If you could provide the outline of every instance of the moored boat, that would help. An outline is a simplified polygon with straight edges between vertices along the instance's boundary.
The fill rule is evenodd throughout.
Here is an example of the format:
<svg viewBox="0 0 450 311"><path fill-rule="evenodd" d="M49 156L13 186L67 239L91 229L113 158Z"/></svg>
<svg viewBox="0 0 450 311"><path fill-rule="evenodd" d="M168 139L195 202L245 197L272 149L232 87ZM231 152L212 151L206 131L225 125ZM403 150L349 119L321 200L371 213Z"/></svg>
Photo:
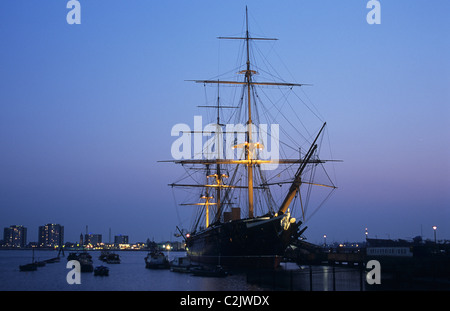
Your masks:
<svg viewBox="0 0 450 311"><path fill-rule="evenodd" d="M19 267L20 271L36 271L38 266L36 263L28 263L30 264L20 265Z"/></svg>
<svg viewBox="0 0 450 311"><path fill-rule="evenodd" d="M46 263L53 263L60 262L60 257L58 257L60 256L56 257L45 260Z"/></svg>
<svg viewBox="0 0 450 311"><path fill-rule="evenodd" d="M109 264L120 264L120 256L118 254L114 253L111 253L106 256L105 262Z"/></svg>
<svg viewBox="0 0 450 311"><path fill-rule="evenodd" d="M40 267L44 267L46 264L46 262L44 261L36 261L37 266Z"/></svg>
<svg viewBox="0 0 450 311"><path fill-rule="evenodd" d="M173 272L190 273L193 268L197 267L197 265L193 264L190 258L188 257L177 257L172 261L170 263L170 270Z"/></svg>
<svg viewBox="0 0 450 311"><path fill-rule="evenodd" d="M36 271L39 265L37 261L35 261L34 256L34 248L32 251L32 259L31 263L22 265L19 266L19 270L22 271Z"/></svg>
<svg viewBox="0 0 450 311"><path fill-rule="evenodd" d="M106 259L108 256L109 254L110 256L110 251L108 250L102 250L101 253L100 257L99 255L99 260L104 261L106 261Z"/></svg>
<svg viewBox="0 0 450 311"><path fill-rule="evenodd" d="M162 252L158 251L150 251L145 258L145 267L149 269L168 269L170 268L170 264L167 257Z"/></svg>
<svg viewBox="0 0 450 311"><path fill-rule="evenodd" d="M94 270L94 275L97 276L109 276L109 268L105 266L101 265L102 266L96 266Z"/></svg>
<svg viewBox="0 0 450 311"><path fill-rule="evenodd" d="M191 272L194 276L215 277L224 277L228 275L228 273L222 266L218 265L214 266L200 266L194 267L191 271Z"/></svg>
<svg viewBox="0 0 450 311"><path fill-rule="evenodd" d="M79 253L77 252L73 252L69 253L69 254L67 258L68 261L74 260L78 260Z"/></svg>
<svg viewBox="0 0 450 311"><path fill-rule="evenodd" d="M93 272L94 269L93 264L92 256L88 253L87 252L83 252L83 253L78 254L78 258L75 260L78 260L80 264L80 268L81 272Z"/></svg>

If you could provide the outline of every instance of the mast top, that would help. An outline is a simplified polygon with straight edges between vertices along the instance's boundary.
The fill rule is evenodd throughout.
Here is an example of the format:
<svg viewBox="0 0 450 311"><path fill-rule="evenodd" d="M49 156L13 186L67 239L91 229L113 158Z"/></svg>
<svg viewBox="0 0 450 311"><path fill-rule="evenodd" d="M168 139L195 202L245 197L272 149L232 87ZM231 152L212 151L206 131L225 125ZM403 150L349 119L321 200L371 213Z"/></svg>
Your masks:
<svg viewBox="0 0 450 311"><path fill-rule="evenodd" d="M235 39L246 40L248 44L249 39L250 40L279 40L276 38L264 38L260 37L258 38L254 38L249 36L248 25L248 10L246 5L246 36L244 37L218 37L218 39Z"/></svg>

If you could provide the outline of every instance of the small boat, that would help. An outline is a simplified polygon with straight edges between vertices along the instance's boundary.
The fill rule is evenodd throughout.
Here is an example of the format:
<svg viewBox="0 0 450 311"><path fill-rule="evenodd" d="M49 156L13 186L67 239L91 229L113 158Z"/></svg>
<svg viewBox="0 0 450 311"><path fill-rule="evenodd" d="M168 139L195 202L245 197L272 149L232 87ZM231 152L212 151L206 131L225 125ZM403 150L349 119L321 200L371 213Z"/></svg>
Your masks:
<svg viewBox="0 0 450 311"><path fill-rule="evenodd" d="M215 277L224 277L228 275L228 272L221 267L223 266L218 265L216 266L199 266L191 269L191 271L194 276Z"/></svg>
<svg viewBox="0 0 450 311"><path fill-rule="evenodd" d="M20 271L36 271L38 266L38 264L34 259L34 250L33 248L32 257L32 262L28 264L22 265L19 266Z"/></svg>
<svg viewBox="0 0 450 311"><path fill-rule="evenodd" d="M56 258L52 258L45 260L45 263L53 263L60 262L60 257L54 257Z"/></svg>
<svg viewBox="0 0 450 311"><path fill-rule="evenodd" d="M119 255L114 253L111 253L107 255L105 260L104 261L109 264L120 264L120 259Z"/></svg>
<svg viewBox="0 0 450 311"><path fill-rule="evenodd" d="M109 274L109 268L105 266L102 265L100 266L95 267L94 271L94 275L97 276L108 276Z"/></svg>
<svg viewBox="0 0 450 311"><path fill-rule="evenodd" d="M170 270L173 272L190 273L192 268L193 268L197 267L191 261L189 257L178 257L171 261L170 264Z"/></svg>
<svg viewBox="0 0 450 311"><path fill-rule="evenodd" d="M167 258L162 252L157 251L153 251L148 253L148 254L145 258L146 268L151 269L168 269L170 268L170 264Z"/></svg>
<svg viewBox="0 0 450 311"><path fill-rule="evenodd" d="M86 251L79 253L70 253L68 257L67 258L68 261L75 260L79 262L80 266L81 272L93 272L94 269L93 264L92 256Z"/></svg>
<svg viewBox="0 0 450 311"><path fill-rule="evenodd" d="M107 257L110 253L110 252L106 250L102 250L101 253L100 257L99 255L99 260L103 261L105 262Z"/></svg>
<svg viewBox="0 0 450 311"><path fill-rule="evenodd" d="M73 252L72 252L68 255L67 260L69 261L74 260L78 260L79 253Z"/></svg>
<svg viewBox="0 0 450 311"><path fill-rule="evenodd" d="M111 253L110 251L102 251L100 256L99 257L100 260L109 264L118 264L120 263L120 259L119 255L115 253Z"/></svg>
<svg viewBox="0 0 450 311"><path fill-rule="evenodd" d="M81 272L93 272L94 268L93 265L92 256L86 252L85 252L78 254L78 259L77 259L80 263Z"/></svg>
<svg viewBox="0 0 450 311"><path fill-rule="evenodd" d="M38 261L40 262L37 261L35 262L38 267L42 267L46 265L46 262L44 261Z"/></svg>
<svg viewBox="0 0 450 311"><path fill-rule="evenodd" d="M36 263L29 263L31 264L20 265L19 267L20 271L36 271L38 266Z"/></svg>

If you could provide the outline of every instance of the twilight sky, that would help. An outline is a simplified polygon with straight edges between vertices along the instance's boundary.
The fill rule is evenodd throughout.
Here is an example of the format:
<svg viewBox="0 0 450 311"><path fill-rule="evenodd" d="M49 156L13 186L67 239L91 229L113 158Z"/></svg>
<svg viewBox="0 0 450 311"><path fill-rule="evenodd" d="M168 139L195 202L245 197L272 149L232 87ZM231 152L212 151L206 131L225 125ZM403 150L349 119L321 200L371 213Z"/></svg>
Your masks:
<svg viewBox="0 0 450 311"><path fill-rule="evenodd" d="M289 69L280 68L284 79L314 84L304 90L327 122L333 156L344 161L334 166L339 188L323 208L311 219L306 235L312 243L321 243L323 234L327 234L327 242L363 239L366 226L371 237L388 238L410 238L422 234L424 238L433 238L432 226L437 225L437 239L450 239L450 27L448 1L381 1L381 25L368 25L366 0L352 1L213 1L81 0L81 25L68 25L66 1L1 0L0 5L0 228L16 224L28 227L28 241L37 241L38 226L48 223L59 223L65 226L65 241L76 241L88 224L90 232L102 234L107 242L109 227L113 234L128 234L131 241L170 240L179 221L171 189L167 185L180 175L180 167L156 161L171 159L171 127L178 123L192 124L197 104L204 104L203 88L184 80L209 78L232 69L228 64L236 60L235 49L215 38L221 36L241 34L246 4L249 8L251 32L281 39L275 45L277 53Z"/></svg>

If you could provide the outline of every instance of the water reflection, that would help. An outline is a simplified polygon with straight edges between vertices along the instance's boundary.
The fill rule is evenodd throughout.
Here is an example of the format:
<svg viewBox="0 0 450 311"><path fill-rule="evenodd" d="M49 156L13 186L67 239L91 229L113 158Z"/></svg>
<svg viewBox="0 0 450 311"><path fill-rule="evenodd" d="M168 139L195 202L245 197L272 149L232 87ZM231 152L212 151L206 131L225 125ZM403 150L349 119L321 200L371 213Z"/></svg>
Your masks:
<svg viewBox="0 0 450 311"><path fill-rule="evenodd" d="M194 276L186 273L178 273L167 270L156 270L146 269L144 259L147 253L142 251L120 251L121 264L106 264L111 269L108 277L98 277L91 273L81 273L81 284L67 285L66 276L70 270L66 268L67 257L62 258L59 263L48 264L34 272L19 272L19 265L30 262L31 251L6 250L8 251L0 251L0 290L5 291L27 290L106 291L247 291L273 290L322 291L357 291L364 290L367 283L363 282L361 270L356 268L321 266L298 266L294 263L283 263L281 268L277 271L247 271L233 272L226 277L222 278ZM36 259L43 260L55 257L57 252L37 250L35 254ZM98 259L100 251L91 251L95 266L105 264ZM185 256L184 252L171 252L167 254L171 260L178 256Z"/></svg>

